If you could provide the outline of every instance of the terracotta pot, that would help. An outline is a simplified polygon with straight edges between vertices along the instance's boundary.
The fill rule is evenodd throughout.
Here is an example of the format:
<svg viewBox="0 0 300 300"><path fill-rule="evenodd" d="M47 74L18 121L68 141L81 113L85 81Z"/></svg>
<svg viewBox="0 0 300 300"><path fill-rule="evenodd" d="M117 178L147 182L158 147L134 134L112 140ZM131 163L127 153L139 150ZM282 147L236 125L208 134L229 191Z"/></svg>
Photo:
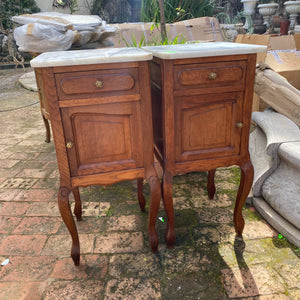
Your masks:
<svg viewBox="0 0 300 300"><path fill-rule="evenodd" d="M275 15L274 17L273 15L272 22L272 26L278 28L280 27L281 17L279 15Z"/></svg>
<svg viewBox="0 0 300 300"><path fill-rule="evenodd" d="M285 18L281 20L280 23L280 35L287 35L288 33L289 28L290 24L290 20L286 18Z"/></svg>

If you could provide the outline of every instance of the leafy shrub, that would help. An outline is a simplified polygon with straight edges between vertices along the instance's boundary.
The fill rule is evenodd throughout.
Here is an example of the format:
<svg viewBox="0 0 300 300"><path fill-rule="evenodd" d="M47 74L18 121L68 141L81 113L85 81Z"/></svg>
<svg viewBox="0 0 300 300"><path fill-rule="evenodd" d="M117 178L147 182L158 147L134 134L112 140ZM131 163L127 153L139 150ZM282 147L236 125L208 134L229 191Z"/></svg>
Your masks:
<svg viewBox="0 0 300 300"><path fill-rule="evenodd" d="M214 2L210 0L164 0L164 7L165 19L166 23L172 23L178 21L199 17L209 16L213 16L214 12ZM160 15L158 1L156 0L142 0L141 17L141 22L151 22L160 23Z"/></svg>
<svg viewBox="0 0 300 300"><path fill-rule="evenodd" d="M131 7L130 3L126 0L94 0L94 1L90 10L92 15L98 15L104 20L110 23L119 23L128 22L130 18L131 14Z"/></svg>
<svg viewBox="0 0 300 300"><path fill-rule="evenodd" d="M4 29L9 29L13 28L13 22L10 18L15 15L35 13L40 11L34 0L1 0L0 3L0 22L1 22Z"/></svg>

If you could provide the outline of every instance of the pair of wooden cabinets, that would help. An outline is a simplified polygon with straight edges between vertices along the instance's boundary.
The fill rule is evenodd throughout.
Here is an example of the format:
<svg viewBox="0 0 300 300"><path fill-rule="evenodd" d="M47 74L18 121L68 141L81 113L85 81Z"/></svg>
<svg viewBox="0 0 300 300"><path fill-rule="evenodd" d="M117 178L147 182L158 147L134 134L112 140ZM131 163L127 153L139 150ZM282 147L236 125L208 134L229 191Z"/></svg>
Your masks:
<svg viewBox="0 0 300 300"><path fill-rule="evenodd" d="M63 219L71 234L73 243L71 253L74 263L78 266L80 255L78 233L69 207L69 193L73 191L75 198L75 216L81 220L81 206L78 187L100 184L111 184L125 180L138 179L138 197L142 211L146 205L142 192L142 181L145 177L150 184L151 196L149 211L149 236L152 252L157 251L158 239L155 228L155 223L161 197L161 186L153 162L154 152L164 169L162 194L168 218L167 245L172 248L175 239L172 194L172 179L174 175L195 171L209 171L208 182L209 197L213 197L215 191L213 176L216 168L235 164L241 166L242 176L234 216L236 231L241 235L243 228L242 207L251 186L253 173L248 151L248 144L255 63L255 54L201 58L167 60L155 58L149 63L148 61L39 68L35 69L40 94L47 99L57 156L60 175L60 187L58 195L59 208Z"/></svg>

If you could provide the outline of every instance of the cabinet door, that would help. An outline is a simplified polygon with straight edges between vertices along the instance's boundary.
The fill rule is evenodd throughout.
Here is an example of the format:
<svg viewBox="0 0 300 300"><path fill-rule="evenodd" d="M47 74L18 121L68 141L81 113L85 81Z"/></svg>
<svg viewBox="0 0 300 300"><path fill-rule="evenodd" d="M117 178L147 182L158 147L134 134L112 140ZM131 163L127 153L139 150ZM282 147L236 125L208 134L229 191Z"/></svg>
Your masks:
<svg viewBox="0 0 300 300"><path fill-rule="evenodd" d="M99 105L62 108L62 116L69 162L71 172L71 176L77 176L107 172L138 168L143 166L143 149L141 125L140 105L140 101L131 102Z"/></svg>
<svg viewBox="0 0 300 300"><path fill-rule="evenodd" d="M179 97L175 97L175 144L176 162L180 162L205 159L236 155L240 154L240 145L242 129L241 126L243 120L242 111L242 107L243 93L239 92L231 92L233 93L211 94L193 96Z"/></svg>

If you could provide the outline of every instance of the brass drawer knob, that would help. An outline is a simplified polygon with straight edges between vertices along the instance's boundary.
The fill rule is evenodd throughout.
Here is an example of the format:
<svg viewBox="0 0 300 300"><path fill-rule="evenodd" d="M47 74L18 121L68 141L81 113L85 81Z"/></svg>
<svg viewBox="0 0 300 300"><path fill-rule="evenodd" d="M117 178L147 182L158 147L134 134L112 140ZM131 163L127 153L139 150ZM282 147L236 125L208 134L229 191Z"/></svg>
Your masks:
<svg viewBox="0 0 300 300"><path fill-rule="evenodd" d="M213 72L210 72L208 76L209 80L215 80L217 78L217 74Z"/></svg>
<svg viewBox="0 0 300 300"><path fill-rule="evenodd" d="M74 142L69 141L71 142L67 142L66 145L67 148L70 149L72 148L74 144L72 143Z"/></svg>
<svg viewBox="0 0 300 300"><path fill-rule="evenodd" d="M98 79L95 84L97 88L102 88L103 86L103 82L102 81L98 81Z"/></svg>
<svg viewBox="0 0 300 300"><path fill-rule="evenodd" d="M236 125L237 128L242 128L243 127L243 123L241 122L237 122Z"/></svg>

